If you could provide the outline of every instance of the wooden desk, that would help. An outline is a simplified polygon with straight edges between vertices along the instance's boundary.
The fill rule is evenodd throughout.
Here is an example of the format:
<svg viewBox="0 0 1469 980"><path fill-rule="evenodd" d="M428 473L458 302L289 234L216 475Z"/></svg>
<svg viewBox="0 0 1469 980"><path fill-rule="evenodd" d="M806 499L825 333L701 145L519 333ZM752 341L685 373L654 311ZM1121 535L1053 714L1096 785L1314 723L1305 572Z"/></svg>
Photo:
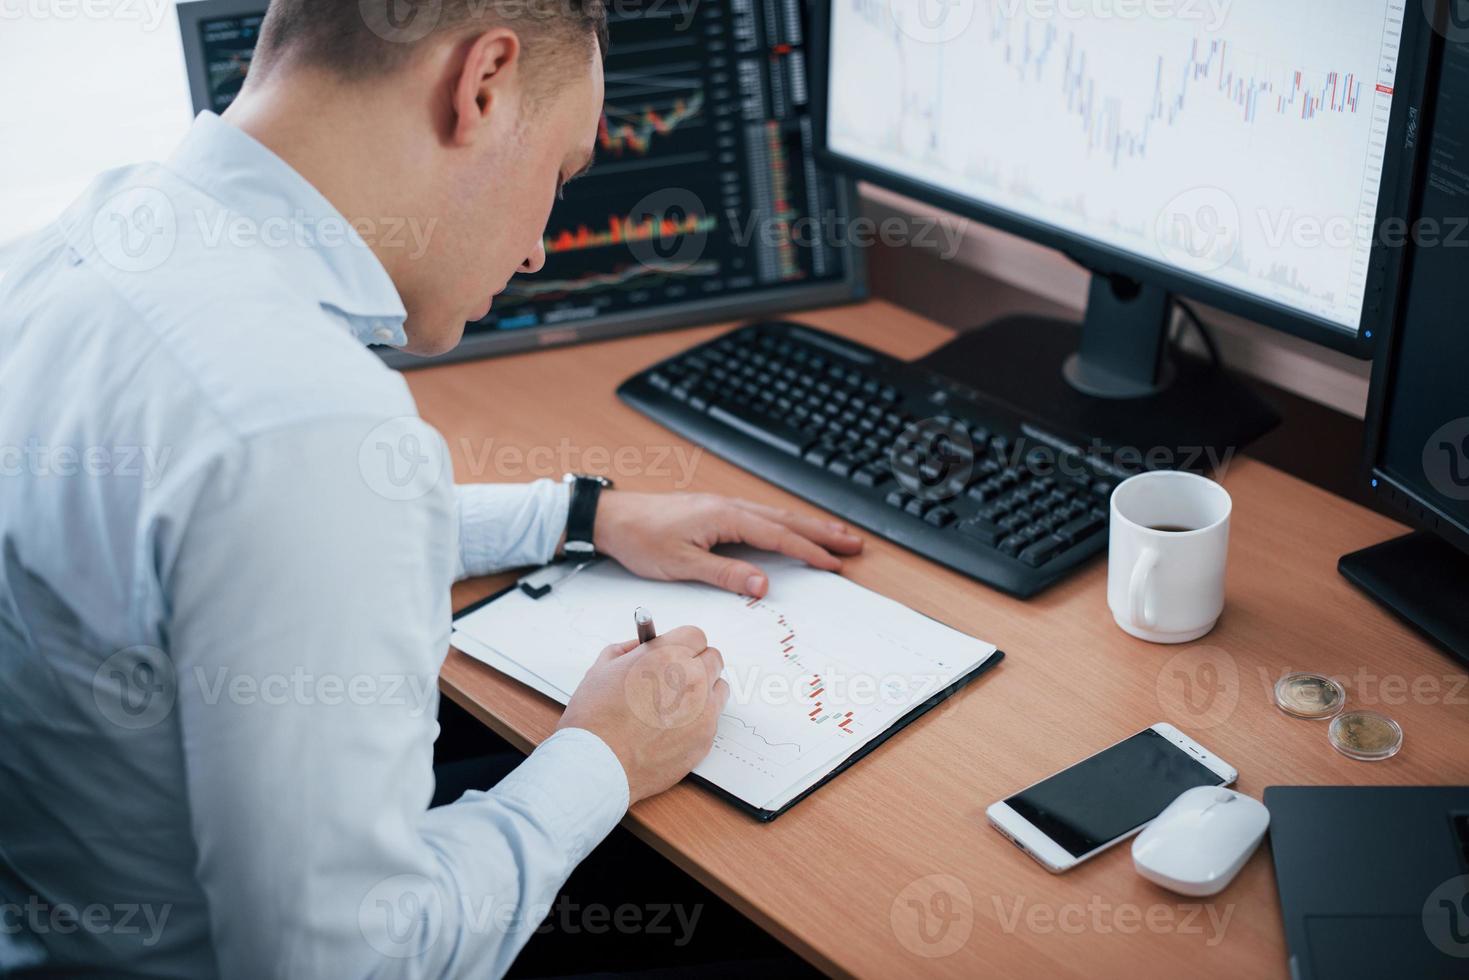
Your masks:
<svg viewBox="0 0 1469 980"><path fill-rule="evenodd" d="M1030 602L1015 601L872 536L847 574L864 585L1000 646L1009 656L995 672L942 705L771 825L761 825L689 784L634 807L626 826L822 970L853 976L1286 976L1286 953L1268 848L1262 848L1225 893L1200 904L1138 878L1124 845L1062 876L1052 876L986 825L984 807L1019 787L1159 720L1172 721L1239 768L1239 789L1258 798L1268 784L1469 783L1469 689L1464 672L1353 589L1334 569L1339 555L1401 532L1399 525L1256 462L1239 458L1223 477L1235 503L1226 613L1204 641L1179 648L1150 645L1126 636L1109 621L1102 560ZM524 480L579 469L608 473L629 489L719 491L810 511L807 504L674 436L615 400L615 385L638 370L725 329L717 326L411 372L407 377L424 415L450 441L460 481ZM1272 704L1272 682L1291 669L1323 670L1346 680L1352 704L1382 709L1403 724L1405 749L1387 763L1352 762L1327 744L1325 723L1289 719ZM526 749L552 732L559 706L451 650L442 670L442 690L510 741ZM907 358L925 354L950 336L942 327L883 303L803 314L803 319ZM506 583L505 576L459 585L456 609ZM685 486L677 452L694 465Z"/></svg>

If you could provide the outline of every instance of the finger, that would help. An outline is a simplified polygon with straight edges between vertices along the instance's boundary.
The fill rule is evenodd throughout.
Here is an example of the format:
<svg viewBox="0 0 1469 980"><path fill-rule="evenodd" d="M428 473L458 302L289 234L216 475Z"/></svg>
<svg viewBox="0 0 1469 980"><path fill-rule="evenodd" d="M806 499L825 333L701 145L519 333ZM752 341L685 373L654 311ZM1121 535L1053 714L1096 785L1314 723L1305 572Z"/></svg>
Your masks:
<svg viewBox="0 0 1469 980"><path fill-rule="evenodd" d="M764 550L776 552L801 560L814 567L830 571L839 571L842 566L841 560L822 547L785 526L739 507L732 507L732 529L736 540Z"/></svg>
<svg viewBox="0 0 1469 980"><path fill-rule="evenodd" d="M617 642L609 645L600 652L596 662L600 664L608 662L634 649L639 645L639 641L635 640Z"/></svg>
<svg viewBox="0 0 1469 980"><path fill-rule="evenodd" d="M704 651L708 646L707 638L702 630L696 627L684 625L660 635L646 645L686 651L688 656L696 656Z"/></svg>
<svg viewBox="0 0 1469 980"><path fill-rule="evenodd" d="M763 596L767 590L768 584L765 574L754 564L718 555L690 545L686 558L679 572L680 577L705 582L730 592L757 597Z"/></svg>
<svg viewBox="0 0 1469 980"><path fill-rule="evenodd" d="M712 647L705 649L702 653L695 657L695 661L703 665L708 675L708 681L711 686L718 681L724 669L725 663L721 651Z"/></svg>
<svg viewBox="0 0 1469 980"><path fill-rule="evenodd" d="M711 701L715 707L716 715L722 713L728 702L731 695L731 689L729 684L721 678L715 682L712 692Z"/></svg>
<svg viewBox="0 0 1469 980"><path fill-rule="evenodd" d="M863 538L843 523L800 514L748 500L734 498L729 502L738 507L780 524L831 551L840 554L858 554L863 548Z"/></svg>

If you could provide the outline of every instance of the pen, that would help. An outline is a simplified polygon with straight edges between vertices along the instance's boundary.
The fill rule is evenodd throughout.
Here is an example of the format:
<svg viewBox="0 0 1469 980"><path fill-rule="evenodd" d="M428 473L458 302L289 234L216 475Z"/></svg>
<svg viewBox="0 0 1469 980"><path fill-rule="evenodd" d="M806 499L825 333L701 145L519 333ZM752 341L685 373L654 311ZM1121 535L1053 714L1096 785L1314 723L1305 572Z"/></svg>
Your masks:
<svg viewBox="0 0 1469 980"><path fill-rule="evenodd" d="M656 632L651 614L645 607L637 607L634 612L634 617L637 633L637 637L639 644L647 643L656 637Z"/></svg>

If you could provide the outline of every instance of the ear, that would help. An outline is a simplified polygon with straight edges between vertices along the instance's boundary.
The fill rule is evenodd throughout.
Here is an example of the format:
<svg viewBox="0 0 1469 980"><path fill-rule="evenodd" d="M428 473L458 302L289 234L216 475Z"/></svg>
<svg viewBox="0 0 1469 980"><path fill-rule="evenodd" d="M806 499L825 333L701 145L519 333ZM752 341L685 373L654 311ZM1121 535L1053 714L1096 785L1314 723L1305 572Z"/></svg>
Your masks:
<svg viewBox="0 0 1469 980"><path fill-rule="evenodd" d="M453 144L462 146L472 144L491 119L504 120L514 113L514 106L520 95L521 44L517 35L507 28L495 28L475 37L465 51L462 67L454 83L452 100L453 116L451 133Z"/></svg>

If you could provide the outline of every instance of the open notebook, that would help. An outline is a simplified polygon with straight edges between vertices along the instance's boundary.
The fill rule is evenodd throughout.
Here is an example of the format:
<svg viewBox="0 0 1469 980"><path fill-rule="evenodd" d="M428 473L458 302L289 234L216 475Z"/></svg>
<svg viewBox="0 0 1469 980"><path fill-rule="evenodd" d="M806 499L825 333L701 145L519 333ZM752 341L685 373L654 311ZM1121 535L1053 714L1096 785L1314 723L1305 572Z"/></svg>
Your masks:
<svg viewBox="0 0 1469 980"><path fill-rule="evenodd" d="M763 820L769 820L1003 657L994 645L972 638L843 578L779 556L751 555L769 574L770 588L764 599L739 596L699 584L651 582L637 578L610 561L599 561L556 583L540 599L515 586L457 615L451 642L457 648L564 704L604 645L633 636L633 609L642 605L651 611L661 632L685 624L697 625L723 654L731 695L709 756L694 770L695 775Z"/></svg>

